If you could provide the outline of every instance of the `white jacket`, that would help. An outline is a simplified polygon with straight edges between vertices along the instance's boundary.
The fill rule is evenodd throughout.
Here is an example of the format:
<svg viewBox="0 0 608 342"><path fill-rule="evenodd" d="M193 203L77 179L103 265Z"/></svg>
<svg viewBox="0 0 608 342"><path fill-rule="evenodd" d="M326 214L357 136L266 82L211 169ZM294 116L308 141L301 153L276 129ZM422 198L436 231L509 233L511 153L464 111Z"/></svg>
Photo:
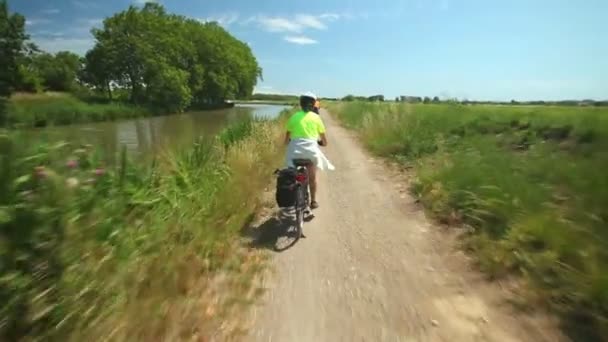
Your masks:
<svg viewBox="0 0 608 342"><path fill-rule="evenodd" d="M327 158L321 150L316 140L312 139L292 139L288 146L285 163L287 167L293 167L293 159L310 159L320 170L335 170L334 166Z"/></svg>

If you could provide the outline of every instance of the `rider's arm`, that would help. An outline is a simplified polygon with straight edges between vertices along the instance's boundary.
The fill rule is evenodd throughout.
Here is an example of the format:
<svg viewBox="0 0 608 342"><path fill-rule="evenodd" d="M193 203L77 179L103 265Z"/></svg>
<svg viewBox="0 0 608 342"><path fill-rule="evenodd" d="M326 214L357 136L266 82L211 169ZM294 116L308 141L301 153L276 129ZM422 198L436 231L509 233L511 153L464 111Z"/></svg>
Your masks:
<svg viewBox="0 0 608 342"><path fill-rule="evenodd" d="M322 146L327 146L327 141L325 125L324 125L323 121L320 116L317 116L316 121L317 119L317 127L320 139L321 145Z"/></svg>
<svg viewBox="0 0 608 342"><path fill-rule="evenodd" d="M321 143L321 146L327 146L327 138L325 133L321 133L320 135L321 141L320 139Z"/></svg>

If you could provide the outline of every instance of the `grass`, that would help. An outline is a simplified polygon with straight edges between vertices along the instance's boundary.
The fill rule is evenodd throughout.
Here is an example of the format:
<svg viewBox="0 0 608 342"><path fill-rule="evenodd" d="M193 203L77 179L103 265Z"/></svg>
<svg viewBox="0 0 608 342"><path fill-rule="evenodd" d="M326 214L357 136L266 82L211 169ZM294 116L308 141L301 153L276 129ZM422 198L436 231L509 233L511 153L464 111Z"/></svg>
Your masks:
<svg viewBox="0 0 608 342"><path fill-rule="evenodd" d="M8 105L8 113L5 122L6 127L40 127L90 122L108 121L129 118L145 116L149 112L141 108L119 103L91 103L85 102L67 93L49 93L45 94L20 94L11 98Z"/></svg>
<svg viewBox="0 0 608 342"><path fill-rule="evenodd" d="M52 145L24 143L18 132L0 133L0 300L3 304L0 323L0 340L45 340L78 341L103 337L111 341L156 340L182 340L220 338L230 332L238 332L238 326L230 324L239 309L255 292L251 282L260 267L260 255L239 247L239 232L259 206L260 194L270 181L270 170L281 158L280 144L281 126L278 122L242 122L230 127L213 139L202 139L189 148L176 153L167 152L148 165L130 163L124 150L113 167L103 165L102 151L88 146Z"/></svg>
<svg viewBox="0 0 608 342"><path fill-rule="evenodd" d="M604 108L435 105L343 103L332 106L332 110L346 126L358 131L365 144L376 154L399 161L414 168L416 176L411 188L433 217L443 223L469 226L472 232L467 239L467 247L477 255L480 266L494 278L517 273L528 283L532 296L564 316L564 322L574 323L569 332L585 334L576 336L574 340L608 340L608 176L608 109Z"/></svg>

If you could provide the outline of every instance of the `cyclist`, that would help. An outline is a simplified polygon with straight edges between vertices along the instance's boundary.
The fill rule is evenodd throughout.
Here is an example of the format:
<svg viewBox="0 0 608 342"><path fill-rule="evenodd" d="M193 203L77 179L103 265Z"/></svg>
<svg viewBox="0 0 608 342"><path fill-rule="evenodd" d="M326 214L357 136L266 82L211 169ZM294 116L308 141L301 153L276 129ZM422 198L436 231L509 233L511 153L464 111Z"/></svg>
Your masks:
<svg viewBox="0 0 608 342"><path fill-rule="evenodd" d="M322 170L326 169L333 170L334 166L328 160L318 146L327 146L327 138L324 124L320 116L313 111L315 105L317 101L317 97L311 93L306 93L300 96L300 102L301 110L292 115L287 124L286 129L285 144L288 145L286 163L288 167L293 167L293 159L306 159L312 161L307 167L308 171L311 196L311 201L310 205L311 209L315 209L319 206L316 200L317 183L316 174L318 168Z"/></svg>
<svg viewBox="0 0 608 342"><path fill-rule="evenodd" d="M313 110L311 110L317 114L320 114L320 101L317 99L315 102L314 107L313 105Z"/></svg>

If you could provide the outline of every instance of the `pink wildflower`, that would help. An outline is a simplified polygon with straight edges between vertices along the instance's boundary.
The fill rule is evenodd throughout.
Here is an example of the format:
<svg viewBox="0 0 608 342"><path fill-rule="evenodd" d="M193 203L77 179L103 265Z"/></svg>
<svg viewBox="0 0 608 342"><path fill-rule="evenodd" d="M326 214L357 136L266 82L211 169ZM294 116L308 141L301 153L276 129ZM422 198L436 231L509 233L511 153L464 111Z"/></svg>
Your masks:
<svg viewBox="0 0 608 342"><path fill-rule="evenodd" d="M76 160L70 159L72 160L68 160L68 162L66 164L67 167L71 169L73 169L77 167L78 166L78 162Z"/></svg>

